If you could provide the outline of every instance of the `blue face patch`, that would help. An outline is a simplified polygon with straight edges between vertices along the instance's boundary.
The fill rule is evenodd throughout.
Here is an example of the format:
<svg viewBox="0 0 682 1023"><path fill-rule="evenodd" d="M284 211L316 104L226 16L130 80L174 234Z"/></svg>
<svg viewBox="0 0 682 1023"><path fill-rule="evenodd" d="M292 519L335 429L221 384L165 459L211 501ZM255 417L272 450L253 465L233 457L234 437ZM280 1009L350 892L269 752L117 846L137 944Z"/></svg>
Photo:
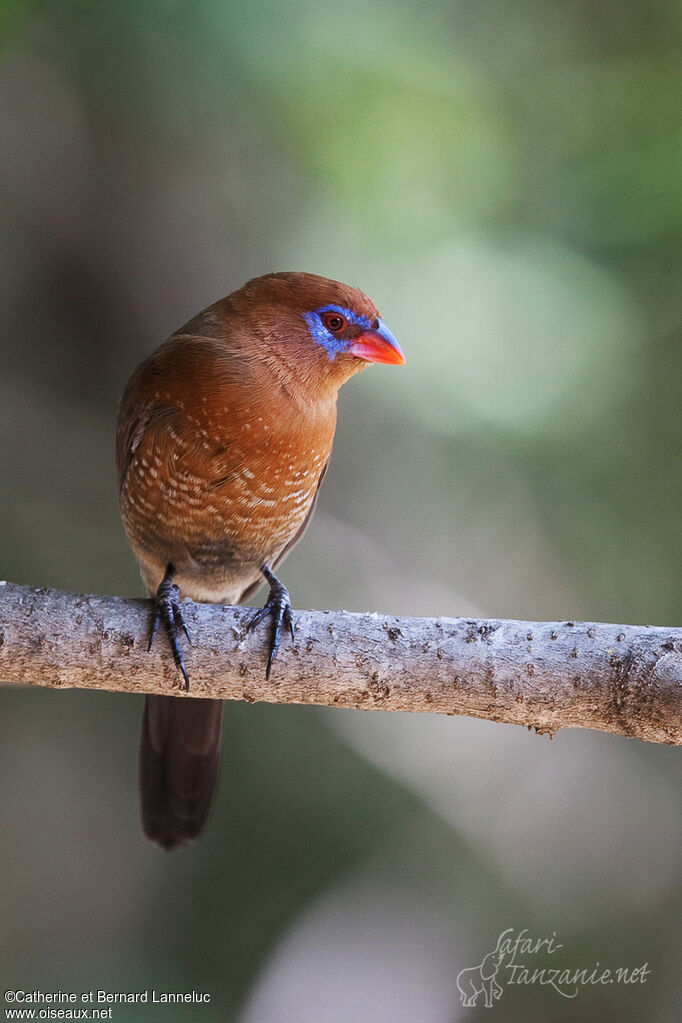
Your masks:
<svg viewBox="0 0 682 1023"><path fill-rule="evenodd" d="M325 349L330 360L333 361L338 353L349 349L350 341L336 336L323 325L322 314L329 312L337 313L349 323L358 326L363 330L371 329L371 321L365 316L356 314L351 310L333 304L329 304L312 311L301 314L308 325L309 332L314 341Z"/></svg>

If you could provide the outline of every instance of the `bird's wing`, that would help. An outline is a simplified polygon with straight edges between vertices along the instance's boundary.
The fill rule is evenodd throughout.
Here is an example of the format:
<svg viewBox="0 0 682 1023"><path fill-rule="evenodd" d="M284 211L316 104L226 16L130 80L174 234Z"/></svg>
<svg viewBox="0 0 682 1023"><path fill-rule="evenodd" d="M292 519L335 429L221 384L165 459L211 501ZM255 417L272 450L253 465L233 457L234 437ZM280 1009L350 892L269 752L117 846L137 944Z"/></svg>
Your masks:
<svg viewBox="0 0 682 1023"><path fill-rule="evenodd" d="M242 389L249 376L248 361L222 344L208 338L175 336L159 348L151 357L141 364L131 378L121 400L118 419L117 442L117 464L119 493L123 488L132 462L138 452L149 459L160 459L166 471L179 471L184 467L179 438L196 437L198 431L192 428L193 415L188 396L220 393L220 404L226 409L234 405L237 414ZM230 421L228 415L221 418L221 436L215 452L200 449L190 451L193 467L206 469L207 479L212 479L216 461L228 471L238 472L242 466L230 464L234 457L229 438L224 435ZM173 451L176 457L175 461L170 458Z"/></svg>
<svg viewBox="0 0 682 1023"><path fill-rule="evenodd" d="M141 446L158 458L170 437L170 420L178 417L179 411L172 406L153 401L138 403L134 399L121 406L117 436L116 453L119 493L123 490L131 464Z"/></svg>

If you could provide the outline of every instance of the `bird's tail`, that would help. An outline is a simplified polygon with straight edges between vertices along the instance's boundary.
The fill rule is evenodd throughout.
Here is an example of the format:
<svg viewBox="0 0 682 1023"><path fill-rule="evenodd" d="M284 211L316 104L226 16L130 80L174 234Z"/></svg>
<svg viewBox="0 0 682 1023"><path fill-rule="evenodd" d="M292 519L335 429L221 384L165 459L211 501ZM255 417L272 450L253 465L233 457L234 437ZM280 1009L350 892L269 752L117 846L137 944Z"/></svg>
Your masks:
<svg viewBox="0 0 682 1023"><path fill-rule="evenodd" d="M147 695L142 725L139 765L139 781L142 823L147 836L169 850L176 848L199 835L209 815L218 777L223 700L187 699L169 696Z"/></svg>

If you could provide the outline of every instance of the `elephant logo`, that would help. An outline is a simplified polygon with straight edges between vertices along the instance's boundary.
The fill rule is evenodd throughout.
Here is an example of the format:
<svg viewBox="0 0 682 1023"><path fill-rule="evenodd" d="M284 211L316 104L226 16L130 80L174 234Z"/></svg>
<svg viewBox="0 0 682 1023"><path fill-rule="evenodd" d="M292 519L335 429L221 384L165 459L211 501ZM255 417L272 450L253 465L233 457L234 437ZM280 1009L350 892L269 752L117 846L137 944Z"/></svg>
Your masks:
<svg viewBox="0 0 682 1023"><path fill-rule="evenodd" d="M494 1001L502 996L503 990L502 986L497 982L496 977L506 952L500 949L500 944L504 935L500 935L496 949L486 955L478 966L461 970L457 976L456 980L463 1007L471 1007L476 1006L479 995L484 995L484 1003L486 1007L493 1007Z"/></svg>

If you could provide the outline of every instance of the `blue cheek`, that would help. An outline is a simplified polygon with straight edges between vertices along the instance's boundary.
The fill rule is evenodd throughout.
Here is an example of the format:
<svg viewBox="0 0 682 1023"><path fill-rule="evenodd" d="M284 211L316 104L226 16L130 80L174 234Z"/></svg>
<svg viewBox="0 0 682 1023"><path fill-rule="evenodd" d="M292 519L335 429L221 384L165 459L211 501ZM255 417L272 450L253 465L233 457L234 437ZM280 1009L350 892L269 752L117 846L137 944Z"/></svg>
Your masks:
<svg viewBox="0 0 682 1023"><path fill-rule="evenodd" d="M326 350L329 360L333 361L338 353L348 350L350 343L346 340L335 337L324 325L320 315L325 312L335 312L342 316L348 321L366 330L370 328L370 321L364 316L359 316L350 310L334 305L328 305L315 310L302 314L308 326L309 332L314 341Z"/></svg>
<svg viewBox="0 0 682 1023"><path fill-rule="evenodd" d="M316 311L303 313L303 317L307 324L309 332L314 341L326 350L329 360L333 361L338 353L347 349L348 343L342 339L334 337L323 324L320 316Z"/></svg>

